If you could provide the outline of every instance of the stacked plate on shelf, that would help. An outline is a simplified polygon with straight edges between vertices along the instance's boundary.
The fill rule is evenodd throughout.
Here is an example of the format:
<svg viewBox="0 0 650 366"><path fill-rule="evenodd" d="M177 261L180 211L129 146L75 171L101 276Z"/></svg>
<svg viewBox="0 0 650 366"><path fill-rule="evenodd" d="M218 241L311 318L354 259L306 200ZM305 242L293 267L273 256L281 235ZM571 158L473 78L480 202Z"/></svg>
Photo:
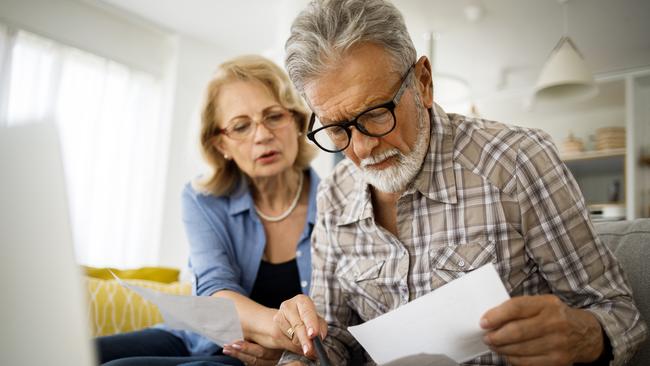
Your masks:
<svg viewBox="0 0 650 366"><path fill-rule="evenodd" d="M573 134L569 132L569 136L563 141L560 146L560 150L565 154L579 153L584 151L584 144L581 139L575 138Z"/></svg>
<svg viewBox="0 0 650 366"><path fill-rule="evenodd" d="M614 149L625 148L625 127L604 127L596 130L595 141L595 146L596 150L605 150Z"/></svg>

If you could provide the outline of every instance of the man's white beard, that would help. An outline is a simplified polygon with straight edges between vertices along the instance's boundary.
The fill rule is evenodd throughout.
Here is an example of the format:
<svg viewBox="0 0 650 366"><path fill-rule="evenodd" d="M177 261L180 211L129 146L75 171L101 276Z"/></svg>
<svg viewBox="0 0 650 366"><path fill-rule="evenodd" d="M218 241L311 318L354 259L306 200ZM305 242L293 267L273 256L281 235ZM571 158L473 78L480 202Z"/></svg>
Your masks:
<svg viewBox="0 0 650 366"><path fill-rule="evenodd" d="M393 193L403 191L419 172L428 149L429 135L426 131L425 127L427 123L425 110L423 105L420 100L416 96L416 104L418 111L418 131L415 145L413 150L409 153L405 155L395 148L384 151L374 156L361 160L360 167L365 181L380 191ZM390 157L396 157L398 162L382 170L377 169L365 168L369 165L379 163Z"/></svg>

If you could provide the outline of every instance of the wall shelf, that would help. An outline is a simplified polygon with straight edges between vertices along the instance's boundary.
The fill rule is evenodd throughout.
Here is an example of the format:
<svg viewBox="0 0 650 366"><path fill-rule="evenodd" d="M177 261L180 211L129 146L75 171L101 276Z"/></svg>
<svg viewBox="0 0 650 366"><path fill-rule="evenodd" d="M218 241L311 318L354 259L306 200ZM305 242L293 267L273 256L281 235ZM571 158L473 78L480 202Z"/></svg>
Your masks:
<svg viewBox="0 0 650 366"><path fill-rule="evenodd" d="M600 151L590 151L578 153L566 154L561 155L562 159L575 176L578 177L589 175L605 175L609 174L624 175L626 150L624 149L615 149Z"/></svg>
<svg viewBox="0 0 650 366"><path fill-rule="evenodd" d="M598 211L596 207L610 205L609 201L613 199L619 202L620 209L623 213L617 213L617 217L608 217L603 219L618 219L625 218L625 178L626 180L625 168L627 149L623 148L603 150L591 150L587 151L561 154L561 158L576 180L590 209ZM599 218L603 214L594 214L593 218Z"/></svg>
<svg viewBox="0 0 650 366"><path fill-rule="evenodd" d="M607 158L612 157L625 157L625 148L619 148L621 149L597 150L574 153L561 154L561 159L566 162L575 161L579 161L597 159Z"/></svg>

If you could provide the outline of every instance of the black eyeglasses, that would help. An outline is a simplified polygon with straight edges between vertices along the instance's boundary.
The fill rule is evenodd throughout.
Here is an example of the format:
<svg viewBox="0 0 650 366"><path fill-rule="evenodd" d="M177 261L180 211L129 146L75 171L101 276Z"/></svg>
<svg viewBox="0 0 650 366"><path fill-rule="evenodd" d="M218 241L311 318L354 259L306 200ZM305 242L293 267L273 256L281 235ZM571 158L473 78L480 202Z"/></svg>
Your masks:
<svg viewBox="0 0 650 366"><path fill-rule="evenodd" d="M307 136L309 140L313 142L321 149L327 152L334 153L345 150L350 144L352 133L351 127L353 126L360 132L365 135L373 137L382 137L392 132L396 125L396 119L394 111L399 101L407 86L406 80L413 69L413 64L403 76L399 88L391 100L385 103L367 109L351 120L327 125L323 125L318 117L313 112L311 115Z"/></svg>

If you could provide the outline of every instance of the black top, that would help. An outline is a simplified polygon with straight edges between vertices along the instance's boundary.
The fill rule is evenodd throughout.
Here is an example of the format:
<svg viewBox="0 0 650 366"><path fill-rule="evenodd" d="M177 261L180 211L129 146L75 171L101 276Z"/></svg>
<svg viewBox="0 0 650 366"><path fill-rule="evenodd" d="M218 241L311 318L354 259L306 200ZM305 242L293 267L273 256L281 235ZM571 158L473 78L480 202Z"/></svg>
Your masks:
<svg viewBox="0 0 650 366"><path fill-rule="evenodd" d="M254 301L264 306L277 309L282 302L302 293L299 274L296 259L287 262L276 264L269 263L263 260L260 265L256 279L250 297Z"/></svg>

